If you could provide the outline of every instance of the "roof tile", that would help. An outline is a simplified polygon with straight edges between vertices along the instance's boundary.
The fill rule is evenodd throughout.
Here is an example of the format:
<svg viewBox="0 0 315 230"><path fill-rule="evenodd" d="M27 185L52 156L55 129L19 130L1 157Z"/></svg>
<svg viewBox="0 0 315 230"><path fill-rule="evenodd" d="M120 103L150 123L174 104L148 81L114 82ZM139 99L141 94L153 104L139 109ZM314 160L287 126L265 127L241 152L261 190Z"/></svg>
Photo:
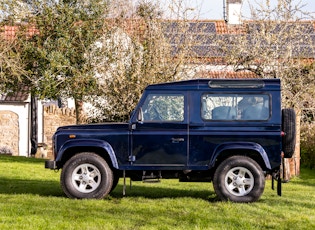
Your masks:
<svg viewBox="0 0 315 230"><path fill-rule="evenodd" d="M216 27L217 34L227 34L228 32L227 26L225 21L216 21L215 25Z"/></svg>
<svg viewBox="0 0 315 230"><path fill-rule="evenodd" d="M199 78L216 78L220 79L223 78L230 79L245 78L249 78L249 79L258 77L255 73L251 72L247 72L241 71L242 72L224 71L201 71L197 73L196 77Z"/></svg>
<svg viewBox="0 0 315 230"><path fill-rule="evenodd" d="M29 87L27 86L21 86L20 88L13 92L9 92L4 94L0 94L0 103L7 102L22 102L26 101L29 97Z"/></svg>

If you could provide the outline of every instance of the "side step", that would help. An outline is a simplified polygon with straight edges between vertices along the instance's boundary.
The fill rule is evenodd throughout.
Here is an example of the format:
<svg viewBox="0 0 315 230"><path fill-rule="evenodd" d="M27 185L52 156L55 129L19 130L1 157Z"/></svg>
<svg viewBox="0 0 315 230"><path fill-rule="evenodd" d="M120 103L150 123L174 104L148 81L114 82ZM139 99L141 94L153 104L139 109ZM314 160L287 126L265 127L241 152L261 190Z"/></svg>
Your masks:
<svg viewBox="0 0 315 230"><path fill-rule="evenodd" d="M159 183L161 178L162 178L161 173L161 171L155 171L157 172L149 171L143 171L142 180L143 183Z"/></svg>

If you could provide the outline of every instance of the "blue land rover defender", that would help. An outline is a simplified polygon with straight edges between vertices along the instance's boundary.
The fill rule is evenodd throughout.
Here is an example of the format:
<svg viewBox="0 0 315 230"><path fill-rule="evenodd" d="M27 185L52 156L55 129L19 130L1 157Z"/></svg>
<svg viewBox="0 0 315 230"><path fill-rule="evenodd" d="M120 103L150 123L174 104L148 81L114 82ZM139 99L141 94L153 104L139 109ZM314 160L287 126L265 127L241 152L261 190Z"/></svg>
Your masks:
<svg viewBox="0 0 315 230"><path fill-rule="evenodd" d="M53 148L54 160L45 161L45 167L52 169L62 169L61 176L61 185L64 192L69 198L102 198L110 193L115 187L121 177L128 177L132 180L152 180L164 178L177 178L181 181L212 181L216 193L219 199L237 202L253 202L258 200L264 191L266 175L271 175L277 182L278 195L281 195L281 183L280 168L283 157L290 158L294 152L295 140L295 114L293 109L281 109L280 79L253 79L249 80L233 79L200 79L149 85L145 90L138 104L132 113L128 123L117 123L78 125L59 127L53 137Z"/></svg>

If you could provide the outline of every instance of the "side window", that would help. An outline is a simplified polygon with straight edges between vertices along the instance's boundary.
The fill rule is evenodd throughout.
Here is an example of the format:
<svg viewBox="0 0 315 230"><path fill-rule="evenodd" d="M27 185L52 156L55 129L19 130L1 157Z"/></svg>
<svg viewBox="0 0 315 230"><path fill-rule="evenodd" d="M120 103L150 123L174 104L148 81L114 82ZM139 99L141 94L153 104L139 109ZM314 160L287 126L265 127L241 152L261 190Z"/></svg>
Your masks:
<svg viewBox="0 0 315 230"><path fill-rule="evenodd" d="M202 108L201 114L203 119L208 120L267 120L270 115L270 103L269 95L261 95L263 94L256 95L250 94L246 95L226 94L204 94L202 97Z"/></svg>
<svg viewBox="0 0 315 230"><path fill-rule="evenodd" d="M142 107L143 115L143 121L154 121L177 122L184 121L184 95L176 94L152 94L148 95Z"/></svg>

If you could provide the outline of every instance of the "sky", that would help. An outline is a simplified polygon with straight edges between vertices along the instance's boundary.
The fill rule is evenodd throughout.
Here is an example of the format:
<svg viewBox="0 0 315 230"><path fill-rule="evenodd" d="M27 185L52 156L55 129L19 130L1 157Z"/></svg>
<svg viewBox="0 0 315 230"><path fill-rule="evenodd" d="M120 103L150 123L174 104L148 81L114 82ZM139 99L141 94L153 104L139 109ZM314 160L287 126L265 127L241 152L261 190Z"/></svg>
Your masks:
<svg viewBox="0 0 315 230"><path fill-rule="evenodd" d="M180 0L182 7L188 9L186 15L189 18L195 18L195 15L198 15L198 19L216 19L220 20L224 19L223 16L223 0ZM315 18L315 0L292 0L294 6L298 4L300 6L305 5L302 9L308 12L313 12ZM257 3L261 3L267 0L243 0L242 7L242 15L248 18L250 17L250 11L249 4L257 7ZM159 0L159 2L167 8L172 0ZM275 6L279 0L270 0L270 4Z"/></svg>

